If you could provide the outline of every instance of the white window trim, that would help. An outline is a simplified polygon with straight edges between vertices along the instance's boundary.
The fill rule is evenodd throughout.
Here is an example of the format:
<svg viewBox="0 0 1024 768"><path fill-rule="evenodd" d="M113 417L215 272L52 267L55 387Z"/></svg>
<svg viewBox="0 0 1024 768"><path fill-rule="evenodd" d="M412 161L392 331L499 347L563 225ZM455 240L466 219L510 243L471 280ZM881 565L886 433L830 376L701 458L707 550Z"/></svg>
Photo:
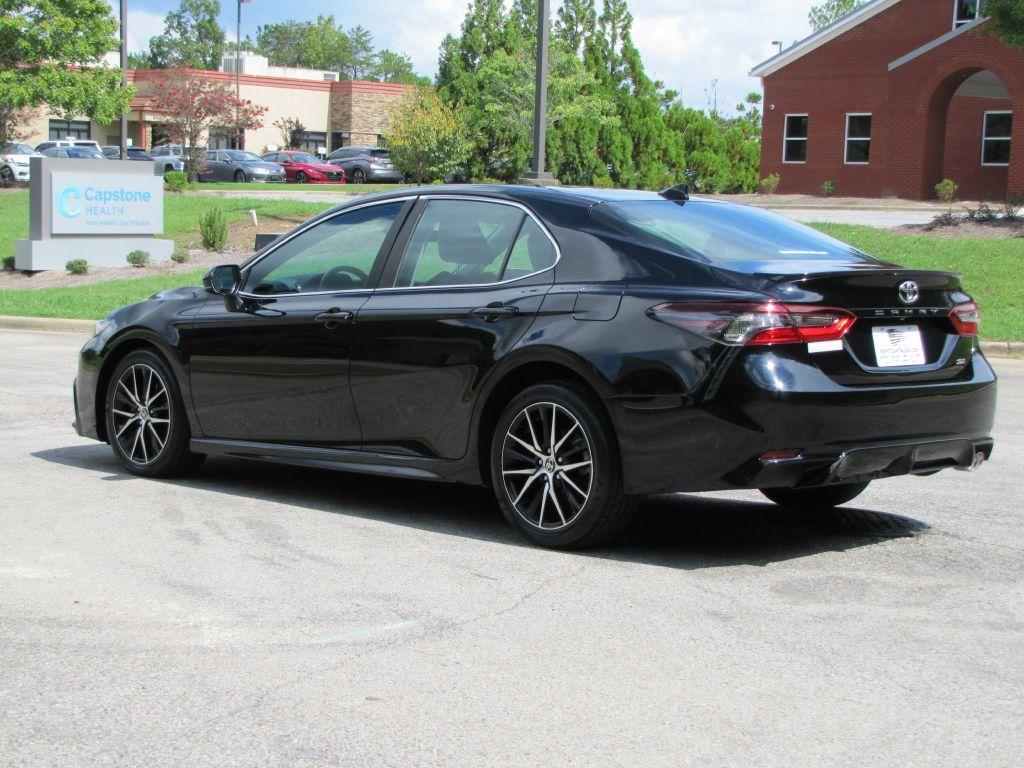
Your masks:
<svg viewBox="0 0 1024 768"><path fill-rule="evenodd" d="M1009 110L992 110L983 113L982 135L981 148L981 165L984 167L1009 167L1009 161L1005 163L991 163L985 162L985 152L986 142L991 141L1005 141L1010 144L1012 138L1012 122L1011 125L1011 136L1007 137L987 137L988 115L1010 115L1012 121L1013 111Z"/></svg>
<svg viewBox="0 0 1024 768"><path fill-rule="evenodd" d="M959 4L960 0L953 0L953 30L958 29L963 26L971 23L982 17L981 16L981 10L982 0L978 0L975 11L975 16L971 19L958 20Z"/></svg>
<svg viewBox="0 0 1024 768"><path fill-rule="evenodd" d="M809 115L805 113L784 114L784 126L783 147L782 160L783 164L806 164L807 151L809 136ZM806 137L796 137L790 138L788 135L788 121L789 117L800 117L807 118L807 122L808 128ZM790 141L803 141L805 144L805 160L801 161L792 161L786 160L786 155L787 143Z"/></svg>
<svg viewBox="0 0 1024 768"><path fill-rule="evenodd" d="M847 113L845 120L845 137L843 150L844 152L844 165L866 166L870 164L870 146L872 141L874 126L872 113ZM861 137L852 137L849 135L850 117L867 117L872 118L871 133L867 138ZM869 159L866 161L848 161L849 154L848 149L850 140L857 141L867 141L869 144Z"/></svg>

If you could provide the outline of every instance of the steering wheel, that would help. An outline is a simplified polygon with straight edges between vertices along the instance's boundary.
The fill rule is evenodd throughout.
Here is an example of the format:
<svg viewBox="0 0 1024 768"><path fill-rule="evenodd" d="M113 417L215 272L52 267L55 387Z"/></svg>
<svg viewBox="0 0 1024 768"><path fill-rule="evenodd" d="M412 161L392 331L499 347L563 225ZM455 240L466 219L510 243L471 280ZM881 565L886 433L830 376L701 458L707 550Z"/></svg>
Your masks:
<svg viewBox="0 0 1024 768"><path fill-rule="evenodd" d="M368 275L364 272L355 267L344 265L333 267L321 276L319 283L318 290L330 290L330 288L325 288L325 284L328 284L331 278L337 274L342 274L347 273L352 275L358 280L360 284L352 287L360 287L365 286L368 281Z"/></svg>

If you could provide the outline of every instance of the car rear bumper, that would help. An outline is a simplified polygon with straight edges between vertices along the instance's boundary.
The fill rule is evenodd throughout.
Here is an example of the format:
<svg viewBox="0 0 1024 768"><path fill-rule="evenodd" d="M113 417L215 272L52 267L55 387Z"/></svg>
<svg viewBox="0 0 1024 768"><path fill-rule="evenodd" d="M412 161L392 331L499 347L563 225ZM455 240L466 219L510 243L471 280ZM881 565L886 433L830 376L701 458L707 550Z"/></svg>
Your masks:
<svg viewBox="0 0 1024 768"><path fill-rule="evenodd" d="M368 181L389 182L399 183L404 181L404 177L402 173L394 169L374 169L372 168L367 171L366 175Z"/></svg>
<svg viewBox="0 0 1024 768"><path fill-rule="evenodd" d="M767 348L739 358L713 390L686 397L675 407L668 407L661 397L657 403L620 399L609 403L619 436L628 493L647 493L823 485L907 474L927 474L948 467L970 467L991 455L997 378L982 354L977 352L965 374L953 381L854 388L837 384L814 367ZM761 374L768 369L773 375L767 379Z"/></svg>

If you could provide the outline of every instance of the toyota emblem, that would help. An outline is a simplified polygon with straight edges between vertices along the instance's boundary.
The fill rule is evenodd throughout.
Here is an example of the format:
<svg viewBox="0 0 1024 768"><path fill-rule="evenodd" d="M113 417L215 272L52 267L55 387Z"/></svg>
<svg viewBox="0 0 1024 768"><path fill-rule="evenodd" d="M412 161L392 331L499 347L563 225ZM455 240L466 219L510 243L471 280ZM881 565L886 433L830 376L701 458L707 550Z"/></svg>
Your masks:
<svg viewBox="0 0 1024 768"><path fill-rule="evenodd" d="M913 281L905 281L899 285L898 290L899 299L905 304L914 304L919 298L919 287L917 283Z"/></svg>

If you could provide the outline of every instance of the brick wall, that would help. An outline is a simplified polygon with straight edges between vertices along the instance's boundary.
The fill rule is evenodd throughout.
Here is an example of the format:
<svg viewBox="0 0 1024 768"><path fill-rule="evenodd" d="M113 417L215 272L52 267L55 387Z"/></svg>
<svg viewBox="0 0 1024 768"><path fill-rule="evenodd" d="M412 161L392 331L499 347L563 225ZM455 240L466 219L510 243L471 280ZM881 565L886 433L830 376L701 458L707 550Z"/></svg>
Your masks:
<svg viewBox="0 0 1024 768"><path fill-rule="evenodd" d="M818 194L824 180L836 180L839 195L933 197L933 185L943 177L947 127L946 112L957 86L972 73L988 68L997 73L1010 91L1013 104L1024 104L1024 54L977 30L964 33L910 62L890 71L888 64L951 31L953 7L947 0L903 0L763 79L765 96L761 175L781 174L780 192ZM982 169L980 162L980 122L977 131L978 160L972 173L965 164L969 147L954 147L951 157L964 181L956 180L966 189L974 188L992 199L1003 199L1006 185L1024 190L1024 113L1014 120L1013 155L1002 193L997 193L999 169ZM872 154L869 165L848 165L844 163L846 113L872 113ZM808 114L807 163L785 164L782 157L785 114ZM964 134L950 125L954 143L964 140Z"/></svg>
<svg viewBox="0 0 1024 768"><path fill-rule="evenodd" d="M348 143L352 145L374 145L378 143L378 136L386 133L390 126L391 115L396 106L402 102L414 87L385 83L367 83L356 81L337 83L331 93L330 131L350 133Z"/></svg>
<svg viewBox="0 0 1024 768"><path fill-rule="evenodd" d="M944 160L942 176L956 182L959 186L958 197L965 199L990 200L1001 201L1006 194L1008 171L1007 167L986 167L981 165L983 116L986 111L1001 110L1013 110L1011 101L965 96L957 96L952 99L947 115Z"/></svg>

